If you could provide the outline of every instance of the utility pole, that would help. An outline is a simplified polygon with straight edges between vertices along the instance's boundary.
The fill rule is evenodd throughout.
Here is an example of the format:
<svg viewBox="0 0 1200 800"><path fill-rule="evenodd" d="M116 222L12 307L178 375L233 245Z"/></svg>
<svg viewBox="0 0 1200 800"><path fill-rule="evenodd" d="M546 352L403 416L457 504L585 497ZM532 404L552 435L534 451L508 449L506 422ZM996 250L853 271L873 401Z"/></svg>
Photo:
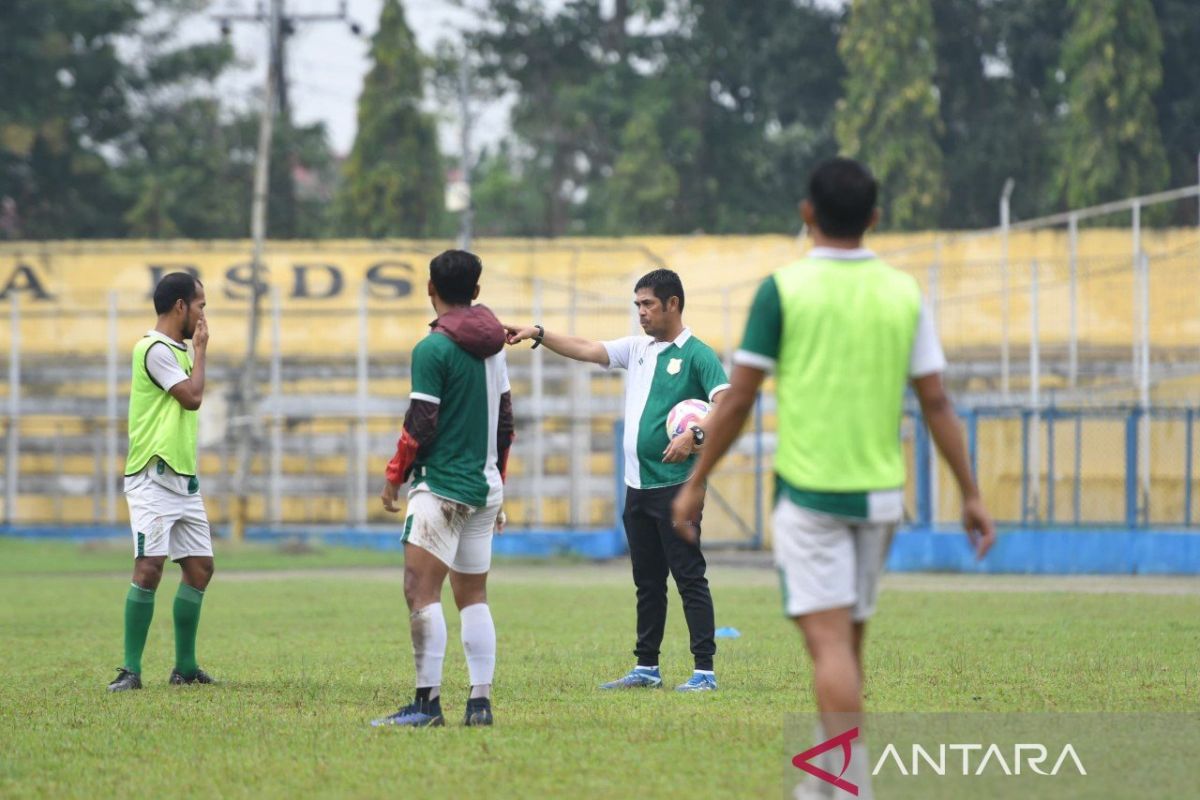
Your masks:
<svg viewBox="0 0 1200 800"><path fill-rule="evenodd" d="M457 80L457 91L460 109L460 165L461 177L466 187L466 203L463 209L460 222L459 249L470 250L473 237L474 207L473 194L473 159L471 149L471 132L474 121L470 104L471 92L471 78L468 51L465 47L460 56Z"/></svg>
<svg viewBox="0 0 1200 800"><path fill-rule="evenodd" d="M285 0L268 0L268 7L264 9L263 0L257 0L254 13L228 13L214 16L223 35L230 35L233 23L248 22L268 25L268 43L269 79L274 83L274 103L284 150L287 157L286 164L277 164L273 177L278 183L274 194L283 206L276 214L276 219L282 224L276 234L285 238L295 236L295 199L294 182L292 177L290 95L287 73L287 44L290 37L296 34L301 24L324 22L345 22L354 36L361 35L361 25L347 17L347 0L339 0L337 13L288 14Z"/></svg>
<svg viewBox="0 0 1200 800"><path fill-rule="evenodd" d="M261 317L261 299L266 290L266 269L263 263L270 184L270 160L275 118L279 115L285 126L289 124L288 90L285 65L287 36L294 34L298 23L328 21L346 21L356 36L361 32L360 26L346 18L346 0L340 0L338 14L315 14L287 15L284 0L269 0L269 11L258 0L254 14L226 14L215 17L223 35L228 36L233 22L265 23L267 28L268 69L265 80L255 166L251 218L252 255L251 260L251 290L246 351L228 426L236 441L236 460L233 486L237 496L232 519L232 536L235 541L244 541L248 512L247 485L254 442L259 439L256 420L257 362L257 347ZM289 164L285 180L290 188L291 181Z"/></svg>
<svg viewBox="0 0 1200 800"><path fill-rule="evenodd" d="M275 217L279 228L274 234L279 238L293 238L296 232L295 213L295 186L292 172L293 168L290 106L287 73L286 49L288 38L295 33L294 23L285 16L284 0L270 0L273 35L270 44L270 72L273 77L278 133L273 132L268 142L269 148L275 136L281 137L283 163L276 164L274 178L278 182L275 193L280 205Z"/></svg>

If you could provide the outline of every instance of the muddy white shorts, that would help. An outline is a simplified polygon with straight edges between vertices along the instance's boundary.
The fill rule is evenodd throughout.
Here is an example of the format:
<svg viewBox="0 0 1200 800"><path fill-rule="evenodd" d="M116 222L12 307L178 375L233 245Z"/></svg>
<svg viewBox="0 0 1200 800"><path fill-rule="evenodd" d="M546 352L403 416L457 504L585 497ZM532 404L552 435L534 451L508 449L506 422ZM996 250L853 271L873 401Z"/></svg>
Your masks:
<svg viewBox="0 0 1200 800"><path fill-rule="evenodd" d="M797 505L784 495L779 498L774 511L774 560L780 574L785 614L790 617L837 608L850 607L854 621L866 621L875 611L879 584L896 524L862 521L819 512Z"/></svg>
<svg viewBox="0 0 1200 800"><path fill-rule="evenodd" d="M147 476L139 480L130 480L127 484L125 494L129 508L135 558L166 556L173 561L193 556L213 556L211 533L203 500L199 493L187 495L171 491Z"/></svg>
<svg viewBox="0 0 1200 800"><path fill-rule="evenodd" d="M491 545L497 517L501 509L500 503L479 508L472 507L440 497L425 489L415 489L409 493L402 542L420 547L433 555L454 571L465 574L482 574L490 571Z"/></svg>

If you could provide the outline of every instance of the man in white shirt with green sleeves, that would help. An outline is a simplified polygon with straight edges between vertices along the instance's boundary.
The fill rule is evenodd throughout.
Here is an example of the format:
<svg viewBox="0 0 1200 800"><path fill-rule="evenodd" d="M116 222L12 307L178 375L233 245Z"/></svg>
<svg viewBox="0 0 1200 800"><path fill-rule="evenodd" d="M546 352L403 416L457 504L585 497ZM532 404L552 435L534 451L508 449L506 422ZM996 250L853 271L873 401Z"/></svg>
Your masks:
<svg viewBox="0 0 1200 800"><path fill-rule="evenodd" d="M635 286L635 303L644 335L601 342L547 331L539 324L523 328L507 326L509 344L530 340L568 358L626 371L624 455L626 500L623 516L637 598L636 664L628 674L601 685L602 690L662 687L659 659L667 612L667 577L674 576L689 630L694 669L691 678L675 688L683 692L706 692L718 689L712 660L716 652L713 603L706 576L706 562L699 546L700 523L696 518L693 541L684 542L673 534L669 504L690 474L705 435L704 421L670 440L666 431L666 417L675 404L691 398L714 402L729 387L725 371L716 353L683 325L684 289L677 273L660 268L643 276Z"/></svg>
<svg viewBox="0 0 1200 800"><path fill-rule="evenodd" d="M204 313L206 302L202 284L187 272L164 275L153 292L158 322L134 347L128 421L129 447L125 473L125 493L129 507L134 556L133 578L125 602L124 663L107 689L111 692L141 689L142 656L154 609L155 594L167 558L179 564L183 576L174 600L175 665L167 681L172 685L214 683L196 662L195 645L202 600L214 569L211 535L197 476L198 409L203 398L208 331ZM184 340L191 339L196 359L190 359Z"/></svg>

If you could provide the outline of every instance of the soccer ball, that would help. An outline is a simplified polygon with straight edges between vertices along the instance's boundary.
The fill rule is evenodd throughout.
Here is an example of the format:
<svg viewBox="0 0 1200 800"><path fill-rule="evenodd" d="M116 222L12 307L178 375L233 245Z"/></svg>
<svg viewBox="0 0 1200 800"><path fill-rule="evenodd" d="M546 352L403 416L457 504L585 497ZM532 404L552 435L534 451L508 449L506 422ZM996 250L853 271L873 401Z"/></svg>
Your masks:
<svg viewBox="0 0 1200 800"><path fill-rule="evenodd" d="M666 430L669 438L672 439L690 429L690 427L706 417L710 410L710 406L707 402L697 399L687 399L676 404L667 415L666 422Z"/></svg>

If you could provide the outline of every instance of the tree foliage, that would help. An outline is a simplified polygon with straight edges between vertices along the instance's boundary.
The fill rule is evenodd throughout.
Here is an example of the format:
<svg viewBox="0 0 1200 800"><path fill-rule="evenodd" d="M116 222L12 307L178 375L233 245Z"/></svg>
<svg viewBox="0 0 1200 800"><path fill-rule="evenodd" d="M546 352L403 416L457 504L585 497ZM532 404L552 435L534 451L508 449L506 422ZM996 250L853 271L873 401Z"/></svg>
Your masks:
<svg viewBox="0 0 1200 800"><path fill-rule="evenodd" d="M798 224L795 209L813 165L840 151L866 160L883 182L884 224L893 229L978 227L996 224L997 199L1006 179L1015 178L1014 217L1025 218L1193 182L1200 131L1199 3L1189 0L857 0L842 5L819 0L464 0L478 24L432 61L420 54L399 0L385 0L358 109L359 131L352 153L339 171L322 125L296 126L280 120L273 140L269 236L446 236L456 224L443 210L444 165L460 158L439 153L437 123L457 121L457 68L445 53L469 58L474 92L504 98L512 113L503 133L476 130L489 147L473 162L475 227L480 235L793 232ZM234 63L232 50L215 36L201 42L180 40L181 22L207 12L212 0L7 0L0 22L0 238L247 236L258 118L214 88ZM1191 224L1196 207L1179 203L1171 221ZM439 114L424 99L432 84Z"/></svg>
<svg viewBox="0 0 1200 800"><path fill-rule="evenodd" d="M1200 4L1191 0L1155 0L1154 4L1163 41L1163 81L1156 98L1156 106L1170 171L1171 186L1183 186L1199 181L1197 158L1200 154L1200 60L1196 56L1196 48L1200 38ZM1197 202L1177 206L1174 223L1191 225L1197 218Z"/></svg>
<svg viewBox="0 0 1200 800"><path fill-rule="evenodd" d="M337 199L337 230L343 235L421 237L438 233L444 199L444 179L434 119L420 108L424 93L425 62L419 51L399 0L385 0L370 52L371 66L359 101L358 130L353 148L344 168L344 181Z"/></svg>
<svg viewBox="0 0 1200 800"><path fill-rule="evenodd" d="M792 0L619 2L608 12L599 0L576 0L555 11L531 0L492 0L485 5L485 25L472 41L497 83L516 96L511 127L528 161L519 172L541 181L544 234L587 233L785 230L796 226L795 205L802 191L796 175L834 152L830 116L842 71L835 52L839 14L814 3Z"/></svg>
<svg viewBox="0 0 1200 800"><path fill-rule="evenodd" d="M1062 121L1058 152L1057 186L1068 205L1076 207L1163 189L1169 172L1153 99L1162 84L1161 58L1163 45L1151 0L1072 0L1073 21L1063 46L1061 62L1066 81L1066 113Z"/></svg>
<svg viewBox="0 0 1200 800"><path fill-rule="evenodd" d="M843 154L868 162L881 184L883 225L890 228L918 228L936 225L946 198L942 151L937 140L943 126L939 112L939 95L933 81L936 73L935 35L930 0L859 0L853 4L848 23L838 45L847 70L843 97L838 101L836 125L838 143Z"/></svg>
<svg viewBox="0 0 1200 800"><path fill-rule="evenodd" d="M140 15L133 0L65 0L56 4L34 0L8 0L0 20L0 142L0 194L15 207L9 235L38 238L103 235L120 227L120 207L114 196L103 148L122 134L131 123L124 85L125 69L117 53L116 40L133 32Z"/></svg>

